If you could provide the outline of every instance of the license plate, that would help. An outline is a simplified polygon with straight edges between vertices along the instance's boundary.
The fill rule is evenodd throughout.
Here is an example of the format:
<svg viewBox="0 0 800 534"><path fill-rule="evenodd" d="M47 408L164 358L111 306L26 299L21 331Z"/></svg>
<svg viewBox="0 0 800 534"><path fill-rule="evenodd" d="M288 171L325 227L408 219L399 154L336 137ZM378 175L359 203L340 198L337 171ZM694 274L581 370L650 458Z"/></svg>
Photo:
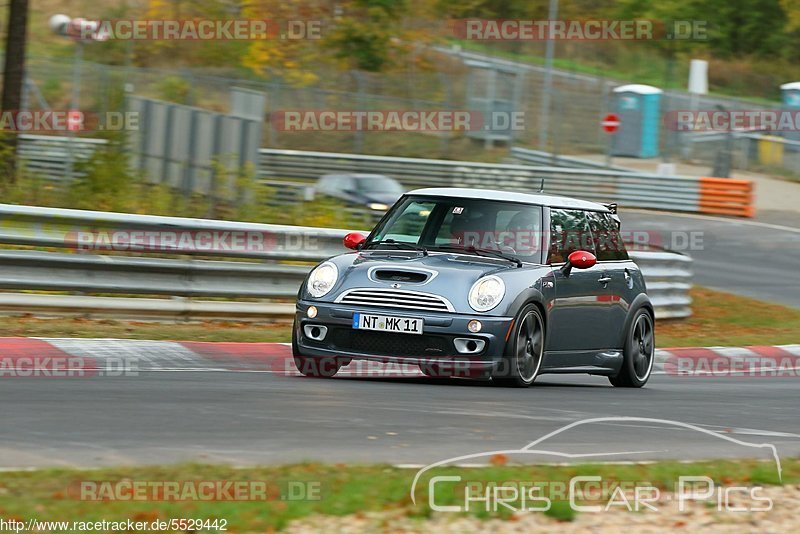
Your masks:
<svg viewBox="0 0 800 534"><path fill-rule="evenodd" d="M369 314L355 313L353 317L353 321L352 325L354 329L370 330L400 333L419 334L423 334L423 319L419 318L395 317Z"/></svg>

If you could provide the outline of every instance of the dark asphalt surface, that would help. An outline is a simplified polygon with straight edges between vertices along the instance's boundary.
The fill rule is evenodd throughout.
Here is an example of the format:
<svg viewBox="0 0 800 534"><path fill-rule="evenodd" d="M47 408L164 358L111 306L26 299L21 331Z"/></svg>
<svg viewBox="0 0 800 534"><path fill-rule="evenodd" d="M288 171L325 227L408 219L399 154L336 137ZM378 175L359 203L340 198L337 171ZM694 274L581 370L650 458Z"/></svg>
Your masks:
<svg viewBox="0 0 800 534"><path fill-rule="evenodd" d="M637 211L621 213L623 230L639 232L652 232L666 243L673 239L678 244L685 242L684 237L690 233L702 236L702 246L684 251L693 258L694 283L704 286L800 308L800 216L787 214L766 214L765 220L770 222L700 217Z"/></svg>
<svg viewBox="0 0 800 534"><path fill-rule="evenodd" d="M0 381L0 401L4 414L4 430L0 439L0 467L147 464L193 461L230 463L240 465L308 460L426 464L460 455L519 448L569 423L592 417L622 416L667 419L698 425L715 433L750 442L775 444L781 456L800 455L800 383L797 378L705 378L656 375L643 390L613 389L603 377L544 375L532 389L516 390L462 380L336 378L319 380L265 373L184 372L145 372L138 376L112 378L10 379ZM580 454L616 453L598 460L686 459L736 456L770 459L769 451L736 444L694 430L646 421L587 424L540 444L537 449ZM565 459L540 454L531 460L551 462Z"/></svg>

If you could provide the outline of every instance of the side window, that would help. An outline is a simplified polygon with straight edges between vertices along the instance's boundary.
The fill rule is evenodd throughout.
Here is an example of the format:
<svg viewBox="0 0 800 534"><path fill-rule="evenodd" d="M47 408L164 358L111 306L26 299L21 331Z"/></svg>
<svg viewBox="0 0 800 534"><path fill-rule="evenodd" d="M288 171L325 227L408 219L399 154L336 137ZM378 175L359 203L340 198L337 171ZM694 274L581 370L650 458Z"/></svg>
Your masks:
<svg viewBox="0 0 800 534"><path fill-rule="evenodd" d="M550 248L548 258L550 264L564 263L569 254L578 250L583 250L595 253L595 248L591 232L590 232L585 212L578 210L550 209Z"/></svg>
<svg viewBox="0 0 800 534"><path fill-rule="evenodd" d="M598 261L628 260L628 256L620 235L617 223L608 213L594 212L587 212L587 216L593 236Z"/></svg>

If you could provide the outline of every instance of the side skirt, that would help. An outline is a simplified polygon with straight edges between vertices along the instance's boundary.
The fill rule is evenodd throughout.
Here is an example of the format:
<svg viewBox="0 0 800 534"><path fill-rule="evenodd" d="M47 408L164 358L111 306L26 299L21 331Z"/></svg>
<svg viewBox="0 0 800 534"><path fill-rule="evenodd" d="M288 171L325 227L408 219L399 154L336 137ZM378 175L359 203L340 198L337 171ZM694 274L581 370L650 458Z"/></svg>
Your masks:
<svg viewBox="0 0 800 534"><path fill-rule="evenodd" d="M585 373L601 375L614 375L618 373L622 365L623 359L623 350L612 349L614 350L597 350L577 352L551 351L546 351L544 360L540 373Z"/></svg>

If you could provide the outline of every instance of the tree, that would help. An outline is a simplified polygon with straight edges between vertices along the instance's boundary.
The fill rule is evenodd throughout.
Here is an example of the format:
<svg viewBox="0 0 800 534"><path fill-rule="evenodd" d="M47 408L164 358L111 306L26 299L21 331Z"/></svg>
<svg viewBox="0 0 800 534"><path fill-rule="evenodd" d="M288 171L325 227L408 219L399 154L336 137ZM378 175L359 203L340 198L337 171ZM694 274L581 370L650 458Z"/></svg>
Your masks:
<svg viewBox="0 0 800 534"><path fill-rule="evenodd" d="M26 37L28 10L28 0L10 0L3 81L2 108L3 112L16 112L21 108L24 77ZM5 135L3 141L4 146L3 155L5 159L5 169L9 181L13 182L16 177L17 144L18 138L16 132L10 132Z"/></svg>

